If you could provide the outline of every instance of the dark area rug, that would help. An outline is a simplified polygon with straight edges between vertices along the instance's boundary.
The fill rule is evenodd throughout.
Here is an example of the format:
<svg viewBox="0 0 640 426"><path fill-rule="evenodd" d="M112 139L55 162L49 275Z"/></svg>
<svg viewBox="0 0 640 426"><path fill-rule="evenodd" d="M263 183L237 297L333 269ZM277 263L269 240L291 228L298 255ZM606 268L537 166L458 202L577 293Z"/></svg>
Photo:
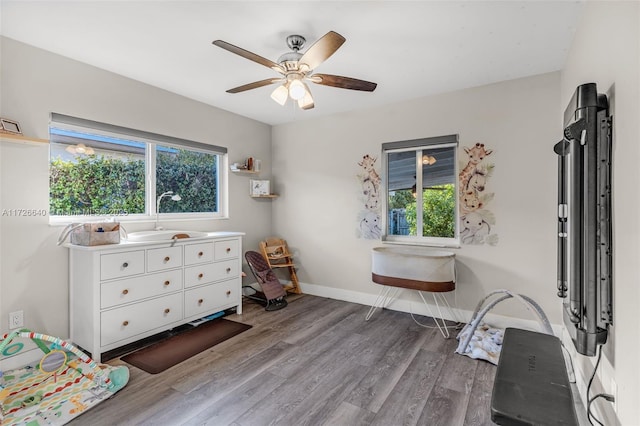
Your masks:
<svg viewBox="0 0 640 426"><path fill-rule="evenodd" d="M156 374L182 362L195 355L251 328L251 326L222 318L218 318L204 323L198 326L180 333L154 344L122 357L121 360L152 374Z"/></svg>

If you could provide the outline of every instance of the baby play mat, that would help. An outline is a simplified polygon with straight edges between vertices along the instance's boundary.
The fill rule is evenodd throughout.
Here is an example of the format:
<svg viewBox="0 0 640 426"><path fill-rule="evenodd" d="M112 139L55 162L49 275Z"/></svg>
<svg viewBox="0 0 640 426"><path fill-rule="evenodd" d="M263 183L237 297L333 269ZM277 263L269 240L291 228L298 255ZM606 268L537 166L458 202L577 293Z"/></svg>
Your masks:
<svg viewBox="0 0 640 426"><path fill-rule="evenodd" d="M127 383L129 376L127 367L98 364L70 343L57 338L24 330L3 335L0 341L0 353L7 355L20 351L24 344L21 340L28 339L37 345L45 354L40 360L29 365L8 371L0 371L0 425L62 425L81 414L93 406L109 398Z"/></svg>

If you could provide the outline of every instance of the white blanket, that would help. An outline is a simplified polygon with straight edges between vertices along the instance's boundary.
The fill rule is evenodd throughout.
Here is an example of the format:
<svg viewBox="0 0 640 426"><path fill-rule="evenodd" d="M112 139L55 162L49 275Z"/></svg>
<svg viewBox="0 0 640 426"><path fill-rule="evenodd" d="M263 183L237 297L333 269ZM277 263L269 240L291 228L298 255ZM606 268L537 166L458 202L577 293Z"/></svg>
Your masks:
<svg viewBox="0 0 640 426"><path fill-rule="evenodd" d="M493 328L485 323L481 322L475 330L474 334L466 348L461 348L467 337L470 331L471 323L467 324L460 332L457 337L459 345L455 352L464 355L468 356L474 359L481 359L486 360L497 366L503 341L503 329Z"/></svg>

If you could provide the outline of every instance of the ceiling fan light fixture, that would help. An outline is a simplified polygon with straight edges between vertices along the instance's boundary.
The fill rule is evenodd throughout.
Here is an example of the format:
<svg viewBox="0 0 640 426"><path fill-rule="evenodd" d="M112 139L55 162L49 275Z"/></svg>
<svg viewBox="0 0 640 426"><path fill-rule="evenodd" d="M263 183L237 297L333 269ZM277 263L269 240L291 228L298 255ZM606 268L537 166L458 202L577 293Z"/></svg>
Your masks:
<svg viewBox="0 0 640 426"><path fill-rule="evenodd" d="M286 84L283 84L279 86L271 93L271 98L279 104L283 106L284 106L286 102L289 95L289 91Z"/></svg>
<svg viewBox="0 0 640 426"><path fill-rule="evenodd" d="M305 94L302 98L298 100L298 105L300 109L306 110L310 109L314 107L314 101L310 91L307 85L303 83L305 90Z"/></svg>
<svg viewBox="0 0 640 426"><path fill-rule="evenodd" d="M284 83L272 92L271 97L281 105L285 105L289 97L297 102L299 107L304 110L314 108L314 102L310 91L305 82L313 83L337 88L373 92L378 84L354 78L328 74L312 74L313 70L334 54L342 45L345 41L344 37L334 31L330 31L314 42L305 52L299 52L305 43L305 38L299 35L291 35L287 37L287 45L292 50L280 56L277 63L268 59L222 40L212 41L214 45L256 63L272 69L279 73L281 77L257 81L226 90L227 93L239 93L273 84Z"/></svg>
<svg viewBox="0 0 640 426"><path fill-rule="evenodd" d="M310 96L306 96L296 102L298 102L299 109L306 110L313 108L314 104L313 100Z"/></svg>
<svg viewBox="0 0 640 426"><path fill-rule="evenodd" d="M95 153L92 147L88 147L84 144L80 143L76 145L71 145L67 146L65 150L70 153L75 154L93 155Z"/></svg>
<svg viewBox="0 0 640 426"><path fill-rule="evenodd" d="M435 157L427 155L423 155L422 160L422 164L425 165L431 165L435 164L437 160L436 159Z"/></svg>
<svg viewBox="0 0 640 426"><path fill-rule="evenodd" d="M305 86L300 79L293 79L289 85L289 92L288 90L289 95L292 99L297 101L303 99L305 95L308 91L306 90Z"/></svg>

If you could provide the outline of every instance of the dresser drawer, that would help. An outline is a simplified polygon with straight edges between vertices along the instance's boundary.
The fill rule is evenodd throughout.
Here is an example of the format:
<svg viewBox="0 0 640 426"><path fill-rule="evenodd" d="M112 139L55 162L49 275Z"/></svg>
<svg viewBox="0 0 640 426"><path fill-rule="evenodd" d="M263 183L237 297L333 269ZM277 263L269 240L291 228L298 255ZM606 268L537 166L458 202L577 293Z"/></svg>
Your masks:
<svg viewBox="0 0 640 426"><path fill-rule="evenodd" d="M106 280L125 277L144 273L145 271L144 265L145 259L145 255L143 250L135 251L107 254L100 255L100 276L101 280Z"/></svg>
<svg viewBox="0 0 640 426"><path fill-rule="evenodd" d="M204 316L233 307L237 309L238 314L242 314L242 233L209 233L207 237L174 241L151 241L87 248L70 245L69 268L70 339L93 357L99 363L104 353L164 331L169 330Z"/></svg>
<svg viewBox="0 0 640 426"><path fill-rule="evenodd" d="M185 288L231 278L239 276L239 267L237 259L209 264L204 264L185 268L185 273L184 278Z"/></svg>
<svg viewBox="0 0 640 426"><path fill-rule="evenodd" d="M205 242L207 243L189 244L185 245L184 247L185 265L190 265L202 263L212 262L214 258L214 246L212 242Z"/></svg>
<svg viewBox="0 0 640 426"><path fill-rule="evenodd" d="M176 293L136 304L101 312L101 345L105 346L137 335L153 329L160 328L169 324L182 320L183 316L183 297L182 293Z"/></svg>
<svg viewBox="0 0 640 426"><path fill-rule="evenodd" d="M183 288L182 281L182 270L173 270L132 278L102 283L100 289L100 297L101 309L113 307L118 305L137 301L149 297L157 296L181 290Z"/></svg>
<svg viewBox="0 0 640 426"><path fill-rule="evenodd" d="M238 258L239 254L240 243L238 239L229 240L214 241L214 257L216 261L234 258Z"/></svg>
<svg viewBox="0 0 640 426"><path fill-rule="evenodd" d="M147 271L151 272L175 268L183 266L182 259L182 246L176 246L174 247L166 247L155 249L149 249L147 252Z"/></svg>
<svg viewBox="0 0 640 426"><path fill-rule="evenodd" d="M240 289L241 287L239 279L234 279L195 288L185 291L184 297L185 313L185 318L196 316L200 316L217 309L221 310L239 303L240 297Z"/></svg>

